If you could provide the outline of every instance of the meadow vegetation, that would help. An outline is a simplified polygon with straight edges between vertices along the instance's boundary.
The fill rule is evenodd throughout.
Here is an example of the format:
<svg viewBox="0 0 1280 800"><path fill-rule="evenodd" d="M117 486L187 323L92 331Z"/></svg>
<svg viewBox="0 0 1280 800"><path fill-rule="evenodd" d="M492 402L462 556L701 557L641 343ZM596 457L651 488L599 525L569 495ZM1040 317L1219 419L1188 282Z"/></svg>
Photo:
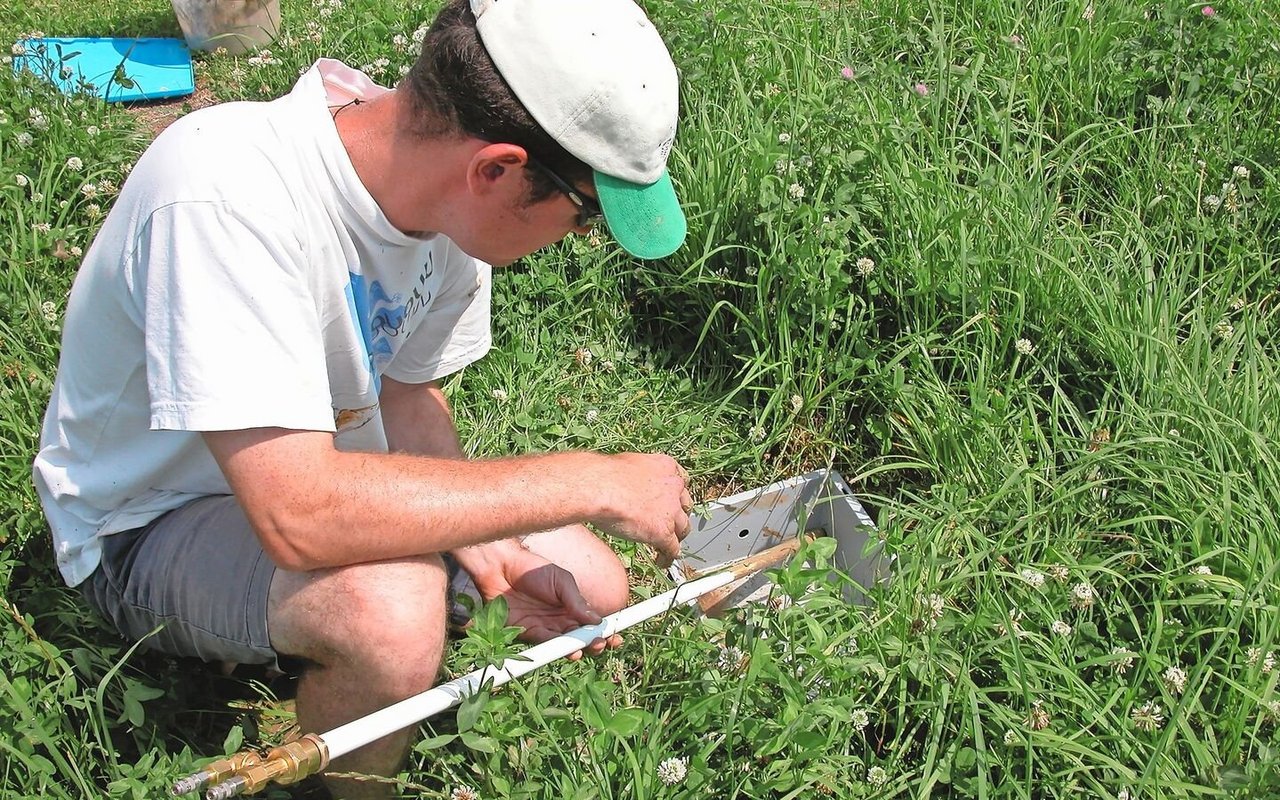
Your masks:
<svg viewBox="0 0 1280 800"><path fill-rule="evenodd" d="M895 577L852 607L828 584L800 603L772 602L714 622L675 612L631 634L623 649L594 661L557 664L431 723L399 783L410 796L503 798L850 797L1275 797L1280 791L1280 403L1280 16L1271 0L1200 2L837 0L763 2L646 0L683 73L682 122L671 168L690 216L690 242L668 261L638 264L603 237L575 238L495 277L495 353L448 385L469 451L478 456L572 447L669 451L689 466L703 499L830 464L841 472L875 519ZM269 703L289 682L220 677L196 663L131 652L59 582L28 470L57 363L62 309L79 260L151 132L131 110L59 94L4 67L0 72L0 720L0 796L154 798L202 758L276 732L288 715ZM434 8L378 0L284 0L284 35L268 52L197 59L197 81L217 101L276 97L318 56L337 56L392 83L415 54L415 34ZM5 48L35 31L53 35L178 35L167 2L0 2ZM448 667L457 673L509 649L510 631L484 613L474 635L453 648ZM621 545L642 596L663 584L647 555ZM777 597L801 595L818 574L797 563L777 574Z"/></svg>

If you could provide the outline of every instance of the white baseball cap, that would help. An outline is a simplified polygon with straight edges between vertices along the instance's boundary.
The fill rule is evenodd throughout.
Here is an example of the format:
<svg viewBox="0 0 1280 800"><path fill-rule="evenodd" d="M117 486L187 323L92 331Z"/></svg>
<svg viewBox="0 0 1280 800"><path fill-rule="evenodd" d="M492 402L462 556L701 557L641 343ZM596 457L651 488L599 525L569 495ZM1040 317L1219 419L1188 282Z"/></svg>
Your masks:
<svg viewBox="0 0 1280 800"><path fill-rule="evenodd" d="M631 0L470 0L480 39L506 83L537 123L561 146L593 169L596 191L611 233L622 247L639 258L652 259L668 256L682 244L688 228L665 165L675 136L678 104L678 73L663 41L642 10Z"/></svg>

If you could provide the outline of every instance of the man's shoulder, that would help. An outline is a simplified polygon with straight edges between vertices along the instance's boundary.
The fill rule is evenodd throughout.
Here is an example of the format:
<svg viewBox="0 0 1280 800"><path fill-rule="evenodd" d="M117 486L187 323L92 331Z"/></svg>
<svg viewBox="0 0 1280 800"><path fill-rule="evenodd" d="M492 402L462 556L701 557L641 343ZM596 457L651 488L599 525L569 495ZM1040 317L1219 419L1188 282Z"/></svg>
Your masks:
<svg viewBox="0 0 1280 800"><path fill-rule="evenodd" d="M207 202L259 207L290 206L299 198L295 176L303 171L296 163L298 155L290 150L287 122L282 122L280 111L273 103L231 102L198 110L178 120L157 137L139 160L130 178L141 206L152 210L176 203Z"/></svg>

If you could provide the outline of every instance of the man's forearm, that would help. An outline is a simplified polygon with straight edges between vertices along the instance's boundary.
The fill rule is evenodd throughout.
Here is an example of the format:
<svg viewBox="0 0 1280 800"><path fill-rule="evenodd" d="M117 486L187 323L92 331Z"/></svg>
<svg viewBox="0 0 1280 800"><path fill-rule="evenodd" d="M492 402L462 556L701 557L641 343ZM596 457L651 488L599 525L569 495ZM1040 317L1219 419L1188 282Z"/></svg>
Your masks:
<svg viewBox="0 0 1280 800"><path fill-rule="evenodd" d="M608 533L652 545L664 559L674 558L689 527L690 500L683 472L673 458L659 454L570 452L485 460L405 454L338 452L330 433L267 428L205 432L205 440L270 557L282 568L297 571L447 551L581 522L593 523ZM416 424L438 413L430 410L403 415L388 433L389 445L398 449L423 447L423 442L440 441L437 435L418 436Z"/></svg>
<svg viewBox="0 0 1280 800"><path fill-rule="evenodd" d="M589 453L562 453L495 460L440 459L403 454L350 453L333 450L331 436L327 433L257 429L205 435L267 553L280 567L300 571L451 550L593 518L599 512L598 495L579 476L607 469L607 457Z"/></svg>
<svg viewBox="0 0 1280 800"><path fill-rule="evenodd" d="M384 377L380 403L380 409L390 451L419 455L447 458L460 458L464 457L450 407L441 387L437 382L417 385L401 383Z"/></svg>

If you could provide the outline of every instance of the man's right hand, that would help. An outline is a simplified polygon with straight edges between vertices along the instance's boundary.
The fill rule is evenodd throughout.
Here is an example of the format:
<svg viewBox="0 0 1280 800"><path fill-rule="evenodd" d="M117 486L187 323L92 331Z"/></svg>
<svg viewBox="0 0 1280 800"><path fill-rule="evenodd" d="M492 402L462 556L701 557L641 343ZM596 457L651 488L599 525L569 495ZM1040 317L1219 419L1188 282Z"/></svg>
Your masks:
<svg viewBox="0 0 1280 800"><path fill-rule="evenodd" d="M599 480L605 508L592 522L607 533L652 546L657 551L658 564L665 568L679 555L680 542L690 531L690 514L693 504L687 485L687 473L673 458L662 454L625 453L606 456L604 474L592 477Z"/></svg>

